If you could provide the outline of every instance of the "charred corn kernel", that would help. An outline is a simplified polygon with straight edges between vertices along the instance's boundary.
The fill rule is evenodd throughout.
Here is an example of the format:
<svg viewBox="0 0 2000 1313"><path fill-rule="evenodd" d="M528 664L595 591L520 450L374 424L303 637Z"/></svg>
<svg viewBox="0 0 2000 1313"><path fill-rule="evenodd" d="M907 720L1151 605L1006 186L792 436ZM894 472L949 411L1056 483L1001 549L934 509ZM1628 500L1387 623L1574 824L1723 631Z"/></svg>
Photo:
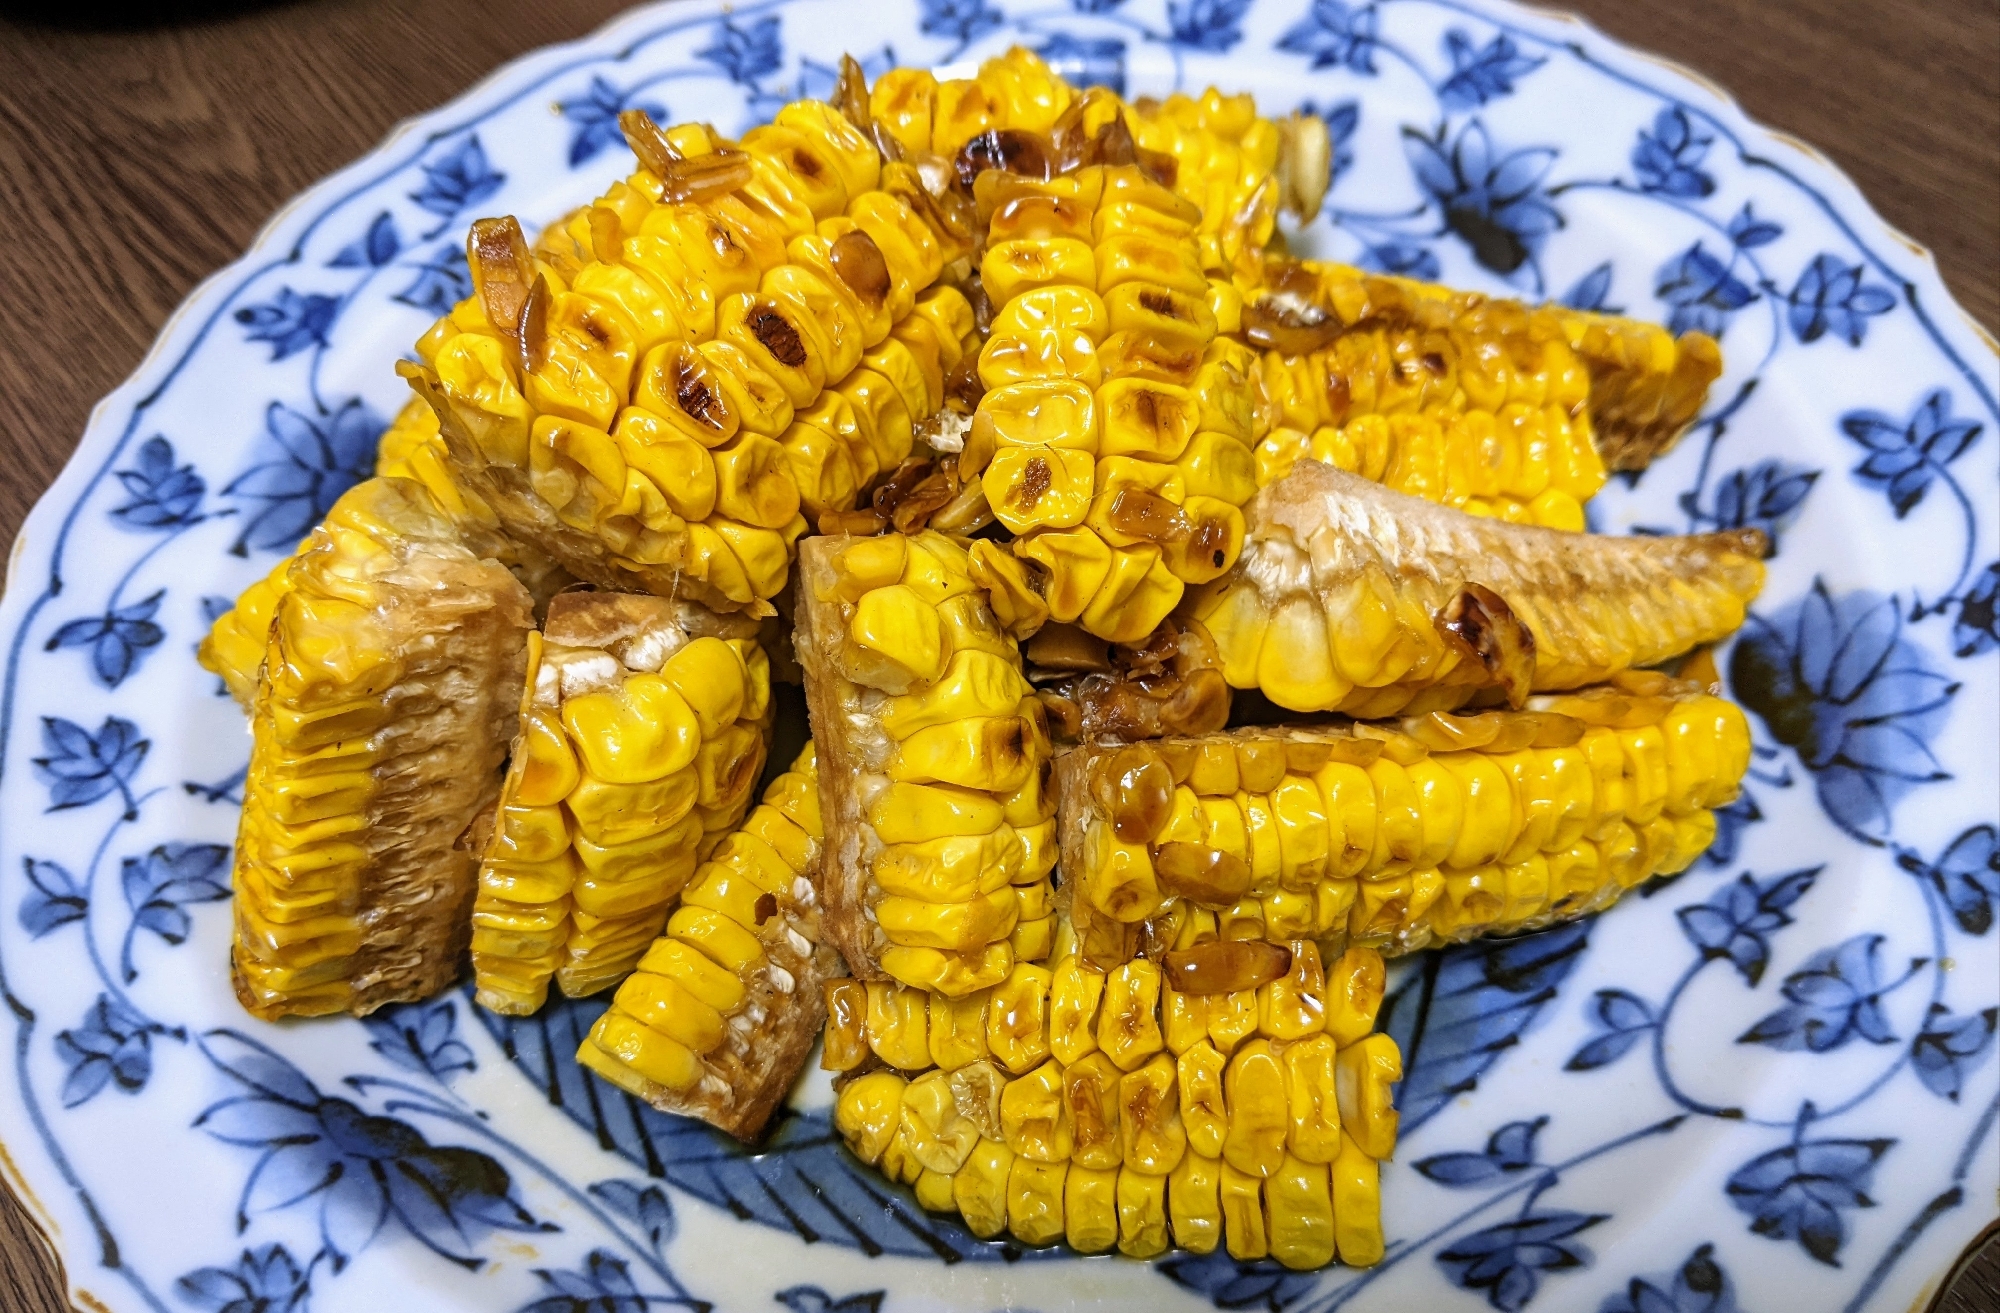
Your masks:
<svg viewBox="0 0 2000 1313"><path fill-rule="evenodd" d="M769 709L766 664L750 643L754 622L718 617L696 605L634 595L569 593L554 601L529 671L514 762L503 785L499 821L481 866L472 945L479 1001L496 1011L527 1012L539 1007L552 977L572 996L604 989L631 971L665 925L672 902L695 875L696 864L741 820L764 755ZM752 913L765 891L759 872L786 867L763 841L742 835L729 862L704 869L683 919L691 943L732 970L765 959ZM506 933L506 911L526 903L548 908L547 928L531 942ZM799 963L777 964L795 977ZM794 851L817 836L800 835Z"/></svg>
<svg viewBox="0 0 2000 1313"><path fill-rule="evenodd" d="M1050 749L1043 709L1023 675L1019 648L1001 632L968 548L942 535L928 532L908 537L814 540L803 553L797 644L806 674L809 706L830 766L822 776L825 803L867 838L840 848L827 885L827 930L864 978L886 974L904 984L958 996L1001 984L1017 962L1046 957L1051 937L1049 873L1055 863L1053 799L1043 796L1041 777ZM1046 969L1037 1012L1022 1021L1023 1036L1041 1037L1047 1005ZM1020 1071L1047 1051L1026 1056L1009 1051L1001 1059ZM1010 993L993 1004L995 1017L1014 1006Z"/></svg>
<svg viewBox="0 0 2000 1313"><path fill-rule="evenodd" d="M1156 1256L1171 1242L1200 1251L1230 1236L1244 1254L1268 1252L1296 1265L1329 1261L1334 1242L1333 1187L1348 1177L1328 1173L1353 1146L1343 1147L1343 1046L1323 1031L1298 1040L1255 1037L1257 992L1193 996L1219 1041L1203 1035L1177 1057L1130 1035L1159 1034L1161 1011L1176 1006L1174 990L1161 998L1156 967L1142 959L1104 979L1079 964L1077 939L1066 924L1058 926L1055 968L1022 966L988 999L930 999L931 1070L911 1073L908 1086L877 1081L859 1096L843 1084L835 1124L860 1157L876 1159L890 1178L913 1181L925 1208L959 1208L979 1235L1006 1228L1024 1243L1047 1243L1060 1236L1089 1253L1116 1245L1134 1257ZM1366 1122L1376 1150L1393 1148L1393 1121L1383 1117L1395 1063L1392 1039L1366 1035L1359 1042ZM983 1043L940 1042L941 1030L977 1033L980 1020L1011 1008L1017 995L1040 1035L1026 1041L1021 1025L987 1026ZM907 1029L904 1020L875 1010L861 1026ZM1101 1015L1127 1014L1116 1035L1105 1035ZM1086 1047L1072 1041L1089 1033L1090 1012L1100 1013L1098 1033ZM890 1114L901 1119L892 1137L879 1128ZM1128 1049L1142 1056L1122 1065L1117 1056Z"/></svg>
<svg viewBox="0 0 2000 1313"><path fill-rule="evenodd" d="M884 168L874 144L828 106L802 100L732 145L694 128L663 131L636 110L622 121L642 168L529 251L512 220L481 220L468 246L476 293L425 335L407 373L444 426L444 468L465 502L482 504L506 531L603 586L639 586L725 609L763 610L785 580L801 503L814 514L856 492L908 453L910 405L887 394L890 376L876 366L897 334L921 336L954 360L965 343L939 340L969 322L971 312L954 291L920 298L944 266L945 218L895 163Z"/></svg>
<svg viewBox="0 0 2000 1313"><path fill-rule="evenodd" d="M1370 1266L1379 1261L1385 1251L1380 1217L1379 1163L1360 1149L1354 1141L1344 1137L1340 1153L1332 1165L1331 1174L1337 1252L1343 1263L1352 1266Z"/></svg>
<svg viewBox="0 0 2000 1313"><path fill-rule="evenodd" d="M1409 716L1396 724L1239 731L1200 738L1158 740L1157 751L1179 781L1167 807L1126 817L1124 826L1144 841L1119 839L1120 818L1088 783L1116 748L1085 746L1057 756L1056 781L1069 860L1081 883L1071 909L1090 964L1108 970L1132 955L1141 938L1169 933L1187 907L1233 907L1218 921L1219 936L1314 938L1337 950L1348 940L1395 952L1495 931L1537 927L1604 907L1635 882L1689 862L1713 833L1713 815L1699 804L1732 797L1747 763L1747 733L1740 709L1684 683L1633 672L1590 690L1533 698L1527 710ZM1342 959L1320 983L1318 949L1295 955L1287 979L1262 986L1264 1034L1293 1039L1326 1027L1351 1043L1370 1027L1382 986L1369 957ZM1146 871L1144 914L1116 914L1091 895L1107 854L1116 852L1120 871ZM1266 794L1242 792L1243 784L1265 784L1278 779Z"/></svg>
<svg viewBox="0 0 2000 1313"><path fill-rule="evenodd" d="M1100 1047L1121 1070L1131 1071L1164 1048L1164 1038L1159 1024L1160 972L1151 962L1140 959L1125 963L1108 975L1098 1017L1097 1038Z"/></svg>
<svg viewBox="0 0 2000 1313"><path fill-rule="evenodd" d="M496 773L505 754L507 711L531 647L531 597L503 567L468 551L456 526L415 482L378 477L342 495L287 568L285 587L273 600L262 654L253 666L252 755L235 851L234 983L243 1006L261 1017L371 1011L388 1002L427 997L451 982L463 946L473 885L471 858L459 839L492 806ZM543 927L530 916L498 932L532 943ZM535 815L526 824L545 843L546 818Z"/></svg>
<svg viewBox="0 0 2000 1313"><path fill-rule="evenodd" d="M1008 1071L1021 1075L1048 1056L1048 1005L1052 974L1046 967L1017 962L1007 979L993 988L988 998L986 1012L986 1039L988 1052Z"/></svg>
<svg viewBox="0 0 2000 1313"><path fill-rule="evenodd" d="M1243 563L1203 589L1187 607L1216 641L1226 679L1299 710L1343 710L1363 718L1454 707L1488 688L1517 702L1530 691L1579 687L1658 661L1735 628L1762 582L1762 535L1744 532L1672 538L1590 538L1486 521L1405 497L1320 463L1306 463L1252 501Z"/></svg>

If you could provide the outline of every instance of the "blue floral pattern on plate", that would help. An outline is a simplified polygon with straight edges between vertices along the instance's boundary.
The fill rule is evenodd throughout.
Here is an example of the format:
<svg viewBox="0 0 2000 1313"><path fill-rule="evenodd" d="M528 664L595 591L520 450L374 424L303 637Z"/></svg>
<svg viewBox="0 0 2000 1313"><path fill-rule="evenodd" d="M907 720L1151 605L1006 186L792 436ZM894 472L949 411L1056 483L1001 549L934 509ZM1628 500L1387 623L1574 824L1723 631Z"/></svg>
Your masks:
<svg viewBox="0 0 2000 1313"><path fill-rule="evenodd" d="M428 1305L541 1313L707 1307L855 1313L914 1307L1072 1307L1075 1257L980 1241L853 1162L830 1131L828 1085L812 1074L758 1153L644 1106L579 1070L571 1055L603 1001L559 1002L528 1020L488 1017L461 992L354 1021L261 1027L240 1014L226 978L228 856L247 746L236 710L191 658L204 626L369 469L375 439L402 396L388 364L470 287L461 237L478 214L558 215L621 171L615 116L627 107L738 128L833 84L835 56L962 67L1019 41L1074 78L1130 92L1252 87L1271 113L1309 105L1331 128L1335 186L1300 248L1386 270L1703 328L1722 338L1728 369L1679 449L1590 508L1604 533L1760 527L1777 545L1768 591L1721 662L1756 731L1752 774L1705 860L1594 921L1400 963L1382 1017L1405 1051L1402 1153L1384 1174L1388 1255L1376 1269L1294 1273L1221 1255L1090 1261L1108 1303L1141 1308L1664 1310L1901 1308L1994 1212L2000 1108L2000 838L2000 651L1995 348L1842 178L1697 85L1569 23L1484 0L887 0L764 0L640 9L589 40L528 57L313 190L185 307L135 377L98 410L76 458L28 521L0 618L0 981L13 1058L0 1082L0 1132L16 1182L63 1238L72 1284L108 1309L285 1313Z"/></svg>

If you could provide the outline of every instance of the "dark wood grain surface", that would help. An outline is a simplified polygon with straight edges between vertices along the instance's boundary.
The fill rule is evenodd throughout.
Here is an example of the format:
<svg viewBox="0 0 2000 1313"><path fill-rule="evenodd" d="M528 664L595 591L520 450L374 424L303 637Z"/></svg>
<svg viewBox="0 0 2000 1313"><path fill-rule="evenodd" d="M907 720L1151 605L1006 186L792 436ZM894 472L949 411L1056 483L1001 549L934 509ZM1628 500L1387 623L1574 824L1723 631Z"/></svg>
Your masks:
<svg viewBox="0 0 2000 1313"><path fill-rule="evenodd" d="M165 16L143 28L91 22L98 0L53 4L0 2L0 387L0 542L11 542L23 516L70 455L92 405L134 369L167 316L202 278L240 254L269 215L294 193L372 147L396 121L452 98L504 61L543 44L584 35L622 8L618 0L309 0L280 4L150 5ZM1695 69L1734 93L1752 116L1816 145L1851 175L1887 220L1936 253L1952 291L1980 323L2000 325L2000 6L1992 0L1684 0L1669 4L1571 0L1607 33ZM59 1313L67 1307L49 1249L0 1186L0 1313ZM2000 1244L1991 1243L1957 1278L1941 1307L1959 1313L2000 1309Z"/></svg>

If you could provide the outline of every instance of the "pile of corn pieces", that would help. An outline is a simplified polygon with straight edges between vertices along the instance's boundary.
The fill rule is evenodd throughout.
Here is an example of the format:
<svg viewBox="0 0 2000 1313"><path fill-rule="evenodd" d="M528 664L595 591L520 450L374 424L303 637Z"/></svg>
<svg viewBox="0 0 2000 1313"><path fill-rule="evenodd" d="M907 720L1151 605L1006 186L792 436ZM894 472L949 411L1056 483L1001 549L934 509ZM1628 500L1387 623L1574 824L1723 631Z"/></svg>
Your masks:
<svg viewBox="0 0 2000 1313"><path fill-rule="evenodd" d="M954 81L896 68L869 85L851 59L830 102L796 101L741 137L624 114L635 170L531 242L514 218L480 219L467 239L475 293L436 322L399 368L416 394L382 438L378 470L216 624L199 655L250 712L253 748L236 859L233 979L257 1017L359 1013L449 988L469 964L479 1004L507 1015L609 991L577 1060L616 1087L754 1142L818 1044L850 1151L980 1236L1149 1258L1174 1247L1307 1268L1381 1258L1380 1165L1395 1149L1398 1047L1375 1028L1387 956L1589 914L1703 852L1748 763L1744 716L1720 696L1706 648L1736 629L1763 579L1757 533L1609 540L1586 535L1583 507L1613 469L1641 469L1686 427L1721 367L1715 342L1611 316L1516 303L1290 256L1278 214L1311 220L1329 183L1328 131L1311 116L1265 119L1243 94L1143 100L1072 87L1019 48ZM774 679L803 682L813 741L785 770L769 771Z"/></svg>

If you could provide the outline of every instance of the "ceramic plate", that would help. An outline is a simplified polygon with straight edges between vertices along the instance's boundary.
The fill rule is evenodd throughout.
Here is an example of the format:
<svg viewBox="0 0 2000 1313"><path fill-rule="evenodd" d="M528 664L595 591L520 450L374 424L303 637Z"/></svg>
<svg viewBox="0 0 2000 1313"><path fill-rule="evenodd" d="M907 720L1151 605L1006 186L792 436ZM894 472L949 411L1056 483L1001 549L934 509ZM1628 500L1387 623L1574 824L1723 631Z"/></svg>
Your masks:
<svg viewBox="0 0 2000 1313"><path fill-rule="evenodd" d="M1481 0L1076 0L1072 7L965 0L774 0L639 9L584 43L530 55L304 195L176 314L136 376L98 407L76 456L23 529L0 616L7 657L0 725L0 947L8 1036L0 1115L9 1178L60 1245L77 1299L93 1309L287 1313L426 1309L619 1313L685 1306L820 1313L957 1308L1600 1310L1636 1313L1909 1308L1996 1210L2000 894L1995 347L1951 302L1927 256L1887 228L1843 177L1687 75L1617 47L1580 24ZM1766 592L1721 665L1757 736L1751 776L1706 859L1593 921L1403 963L1383 1014L1406 1054L1401 1151L1382 1177L1389 1253L1378 1268L1307 1273L1181 1254L1148 1264L979 1242L848 1159L829 1130L827 1082L815 1072L760 1154L583 1076L570 1057L601 1000L499 1022L457 994L355 1020L265 1026L240 1012L227 980L229 854L248 749L240 713L192 658L207 621L370 469L375 438L404 395L390 363L469 286L461 238L476 215L557 215L629 168L614 120L624 106L741 129L795 95L827 92L838 53L960 70L1016 41L1040 49L1067 75L1134 93L1252 88L1271 113L1310 103L1338 144L1328 214L1298 245L1372 267L1660 320L1720 336L1728 362L1707 411L1669 459L1597 499L1597 528L1622 534L1756 524L1779 545Z"/></svg>

